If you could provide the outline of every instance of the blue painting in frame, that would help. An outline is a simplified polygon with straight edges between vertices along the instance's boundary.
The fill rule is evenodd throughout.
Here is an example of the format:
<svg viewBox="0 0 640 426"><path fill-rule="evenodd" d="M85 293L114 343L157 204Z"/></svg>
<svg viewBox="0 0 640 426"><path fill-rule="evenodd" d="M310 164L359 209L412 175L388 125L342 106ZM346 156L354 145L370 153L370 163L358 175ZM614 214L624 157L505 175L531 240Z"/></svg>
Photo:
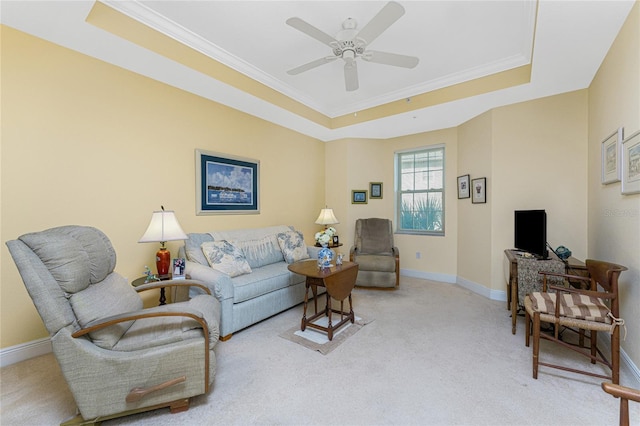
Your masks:
<svg viewBox="0 0 640 426"><path fill-rule="evenodd" d="M255 160L200 150L196 150L196 171L197 203L196 210L197 215L210 214L259 214L259 161Z"/></svg>

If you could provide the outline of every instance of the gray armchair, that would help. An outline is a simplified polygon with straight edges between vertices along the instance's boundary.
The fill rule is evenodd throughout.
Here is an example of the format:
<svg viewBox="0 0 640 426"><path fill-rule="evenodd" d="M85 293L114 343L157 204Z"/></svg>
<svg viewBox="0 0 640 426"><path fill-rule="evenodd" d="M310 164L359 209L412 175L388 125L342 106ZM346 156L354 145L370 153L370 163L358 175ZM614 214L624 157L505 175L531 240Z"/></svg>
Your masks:
<svg viewBox="0 0 640 426"><path fill-rule="evenodd" d="M104 233L92 227L66 226L24 235L6 243L25 285L50 335L54 354L78 407L79 415L67 424L93 423L124 415L165 407L175 412L188 410L190 397L208 392L214 378L216 363L213 349L219 337L218 324L221 306L215 297L205 294L194 297L191 301L144 309L138 292L160 287L200 285L190 280L161 282L133 288L126 279L115 272L116 254L109 240Z"/></svg>
<svg viewBox="0 0 640 426"><path fill-rule="evenodd" d="M350 260L359 264L359 270L355 286L370 287L395 288L399 286L399 249L394 246L393 237L392 221L388 219L374 218L360 219L356 221L354 245L350 248Z"/></svg>

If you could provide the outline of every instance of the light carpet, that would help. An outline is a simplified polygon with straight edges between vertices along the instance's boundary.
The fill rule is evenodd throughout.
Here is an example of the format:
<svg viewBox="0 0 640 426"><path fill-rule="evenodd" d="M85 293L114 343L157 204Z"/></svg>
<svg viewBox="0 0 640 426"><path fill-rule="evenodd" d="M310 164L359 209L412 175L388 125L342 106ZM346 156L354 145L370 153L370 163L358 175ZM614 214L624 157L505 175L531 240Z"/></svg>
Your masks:
<svg viewBox="0 0 640 426"><path fill-rule="evenodd" d="M524 319L518 318L517 335L511 335L511 322L505 302L493 301L453 284L440 283L402 276L399 289L392 291L354 289L353 308L358 316L375 319L326 356L279 337L283 330L299 325L303 306L295 307L235 334L231 339L216 345L217 375L210 393L193 398L189 411L172 415L165 409L103 422L103 426L124 425L149 426L176 425L579 425L618 425L619 401L602 391L599 379L541 367L538 380L531 377L531 348L524 347ZM75 412L75 405L53 356L49 354L0 369L0 424L11 426L34 425L55 425ZM583 359L543 340L541 344L542 354L555 361L562 360L572 366L585 366ZM640 388L633 371L622 369L621 376L622 385ZM640 417L640 404L631 403L631 420L638 424Z"/></svg>
<svg viewBox="0 0 640 426"><path fill-rule="evenodd" d="M280 334L281 337L301 345L309 349L319 352L324 355L328 354L360 330L362 327L371 322L371 320L364 320L356 315L354 324L348 322L334 332L333 339L329 341L327 333L307 326L304 331L300 331L300 326L295 326ZM322 316L313 322L313 323L326 328L328 324L328 317ZM332 317L333 322L339 320L339 315L338 318Z"/></svg>

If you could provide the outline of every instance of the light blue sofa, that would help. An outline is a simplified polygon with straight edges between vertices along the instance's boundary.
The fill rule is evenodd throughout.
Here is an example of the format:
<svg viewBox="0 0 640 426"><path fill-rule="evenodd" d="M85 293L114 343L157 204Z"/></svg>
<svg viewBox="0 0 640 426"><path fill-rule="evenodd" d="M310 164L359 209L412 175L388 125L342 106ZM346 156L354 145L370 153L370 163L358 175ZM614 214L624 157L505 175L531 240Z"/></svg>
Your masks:
<svg viewBox="0 0 640 426"><path fill-rule="evenodd" d="M262 228L219 231L207 233L189 233L184 246L180 248L179 256L186 259L185 273L192 279L201 281L208 286L221 304L220 335L222 340L228 340L233 333L303 302L305 291L305 277L291 272L287 269L288 264L300 258L316 259L319 248L303 245L302 234L291 227L282 225ZM226 241L241 251L250 267L251 271L234 277L211 267L203 250L203 244L212 245ZM299 245L296 257L291 258L291 251L283 250L283 237L295 236L297 234ZM181 301L200 294L201 289L193 288L188 293L179 291L173 293L174 301ZM317 294L324 293L323 287Z"/></svg>

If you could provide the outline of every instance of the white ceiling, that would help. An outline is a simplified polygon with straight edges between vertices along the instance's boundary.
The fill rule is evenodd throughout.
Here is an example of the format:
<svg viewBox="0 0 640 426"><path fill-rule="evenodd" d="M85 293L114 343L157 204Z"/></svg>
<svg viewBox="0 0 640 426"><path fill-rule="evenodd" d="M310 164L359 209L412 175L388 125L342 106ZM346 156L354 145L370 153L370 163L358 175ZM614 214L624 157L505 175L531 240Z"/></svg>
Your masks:
<svg viewBox="0 0 640 426"><path fill-rule="evenodd" d="M386 138L456 126L491 108L588 87L631 8L634 0L598 1L484 1L400 1L406 13L370 44L371 49L419 57L418 67L407 69L358 60L359 89L352 92L345 91L342 60L337 60L295 76L287 75L286 70L331 54L329 47L286 24L287 18L298 17L334 37L346 18L355 18L360 29L384 7L385 1L103 1L107 5L144 23L329 117L348 114L531 63L532 71L530 83L345 127L330 129L180 64L85 22L94 1L8 1L0 2L2 23L72 49L227 105L322 140L331 140L346 137Z"/></svg>

